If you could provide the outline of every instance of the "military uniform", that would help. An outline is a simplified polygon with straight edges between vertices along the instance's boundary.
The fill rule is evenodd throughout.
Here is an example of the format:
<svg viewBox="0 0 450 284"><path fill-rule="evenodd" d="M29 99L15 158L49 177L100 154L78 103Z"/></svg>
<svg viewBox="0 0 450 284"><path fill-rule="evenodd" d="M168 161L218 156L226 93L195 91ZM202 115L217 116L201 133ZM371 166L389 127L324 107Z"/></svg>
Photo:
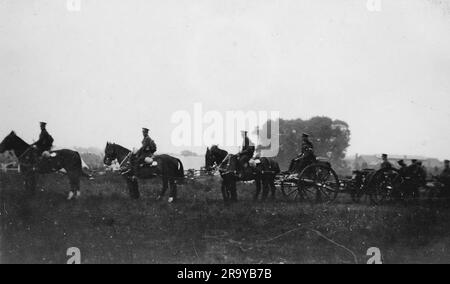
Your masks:
<svg viewBox="0 0 450 284"><path fill-rule="evenodd" d="M303 155L304 155L309 152L313 152L314 151L314 147L312 143L313 142L310 142L308 138L307 138L302 141L301 149L301 153L300 156Z"/></svg>
<svg viewBox="0 0 450 284"><path fill-rule="evenodd" d="M142 153L140 154L146 157L152 155L156 152L157 148L155 143L148 135L144 137L142 141L142 146L140 150L138 150Z"/></svg>
<svg viewBox="0 0 450 284"><path fill-rule="evenodd" d="M444 167L443 174L450 174L450 162L449 160L445 160L444 163Z"/></svg>
<svg viewBox="0 0 450 284"><path fill-rule="evenodd" d="M408 171L408 167L407 166L403 160L401 160L397 162L400 167L399 172L402 176L406 176Z"/></svg>
<svg viewBox="0 0 450 284"><path fill-rule="evenodd" d="M145 135L141 143L142 144L141 148L137 151L136 155L138 163L139 164L143 163L146 157L151 157L156 152L157 148L155 142L147 135Z"/></svg>
<svg viewBox="0 0 450 284"><path fill-rule="evenodd" d="M140 165L144 164L145 158L153 156L157 149L155 142L149 137L148 132L149 131L147 128L143 128L143 135L144 135L143 139L141 143L142 145L140 149L133 155L131 155L130 160L130 169L124 172L123 174L126 175L132 172L135 174Z"/></svg>
<svg viewBox="0 0 450 284"><path fill-rule="evenodd" d="M382 156L383 162L381 164L380 168L383 169L391 169L393 168L392 164L388 161L388 157L387 154L383 154Z"/></svg>
<svg viewBox="0 0 450 284"><path fill-rule="evenodd" d="M239 162L241 166L242 166L246 165L253 156L254 154L255 148L253 144L250 140L247 135L247 132L243 132L245 136L244 137L244 138L241 151L238 155L239 157Z"/></svg>
<svg viewBox="0 0 450 284"><path fill-rule="evenodd" d="M303 133L302 136L301 152L298 154L297 158L293 159L290 164L289 169L290 172L299 171L303 170L305 167L314 162L315 158L314 151L314 147L312 143L309 139L309 134Z"/></svg>
<svg viewBox="0 0 450 284"><path fill-rule="evenodd" d="M450 183L450 165L448 161L446 159L444 169L440 175L440 177L444 179L445 180Z"/></svg>
<svg viewBox="0 0 450 284"><path fill-rule="evenodd" d="M407 170L409 177L410 177L414 180L420 183L420 184L424 184L426 180L426 175L427 175L426 171L419 161L415 160L412 160L412 164L407 167L408 170Z"/></svg>
<svg viewBox="0 0 450 284"><path fill-rule="evenodd" d="M41 122L41 133L40 133L38 141L37 141L33 144L38 150L39 154L41 154L46 151L50 151L53 145L54 140L52 136L49 134L45 128L46 123Z"/></svg>

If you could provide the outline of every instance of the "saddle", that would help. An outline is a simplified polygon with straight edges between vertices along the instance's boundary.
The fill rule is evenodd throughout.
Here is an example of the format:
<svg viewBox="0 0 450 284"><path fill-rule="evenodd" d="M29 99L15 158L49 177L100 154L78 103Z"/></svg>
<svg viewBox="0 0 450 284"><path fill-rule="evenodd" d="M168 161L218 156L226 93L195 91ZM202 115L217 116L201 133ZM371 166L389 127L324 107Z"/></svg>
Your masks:
<svg viewBox="0 0 450 284"><path fill-rule="evenodd" d="M251 178L257 166L261 163L261 159L259 158L251 158L248 163L247 163L243 165L239 164L238 156L236 155L229 154L219 166L219 171L223 174L227 174L232 173L237 174L238 178L244 179Z"/></svg>
<svg viewBox="0 0 450 284"><path fill-rule="evenodd" d="M248 163L250 167L255 168L261 163L261 160L258 158L251 158Z"/></svg>
<svg viewBox="0 0 450 284"><path fill-rule="evenodd" d="M142 166L151 167L156 167L158 164L159 163L152 158L154 157L146 157L144 159L144 163L140 165Z"/></svg>
<svg viewBox="0 0 450 284"><path fill-rule="evenodd" d="M43 151L41 155L42 158L53 158L57 156L57 153L49 151Z"/></svg>

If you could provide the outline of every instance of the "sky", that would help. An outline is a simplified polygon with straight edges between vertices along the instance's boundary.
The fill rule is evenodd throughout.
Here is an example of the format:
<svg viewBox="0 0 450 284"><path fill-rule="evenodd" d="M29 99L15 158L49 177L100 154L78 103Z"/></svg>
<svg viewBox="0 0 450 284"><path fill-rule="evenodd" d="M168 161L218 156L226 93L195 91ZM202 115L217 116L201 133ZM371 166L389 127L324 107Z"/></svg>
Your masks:
<svg viewBox="0 0 450 284"><path fill-rule="evenodd" d="M39 121L45 121L58 146L104 147L107 140L132 148L140 146L142 126L148 127L161 152L178 152L186 148L200 153L204 148L175 147L171 141L171 134L176 126L171 120L174 112L181 110L193 113L195 103L200 103L205 111L279 111L281 118L289 119L327 116L348 122L352 134L348 154L386 153L435 157L442 159L450 157L450 132L448 128L450 115L450 0L369 0L378 3L375 9L364 0L174 0L157 1L80 0L80 11L68 9L66 0L0 0L0 138L13 131L30 143L39 136Z"/></svg>

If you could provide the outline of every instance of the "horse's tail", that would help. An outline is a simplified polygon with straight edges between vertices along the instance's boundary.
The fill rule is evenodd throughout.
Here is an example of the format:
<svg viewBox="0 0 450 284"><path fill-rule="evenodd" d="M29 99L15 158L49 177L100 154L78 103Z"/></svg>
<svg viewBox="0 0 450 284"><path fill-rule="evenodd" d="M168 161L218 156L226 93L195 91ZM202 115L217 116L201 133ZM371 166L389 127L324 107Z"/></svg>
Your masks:
<svg viewBox="0 0 450 284"><path fill-rule="evenodd" d="M176 161L177 159L178 166L177 173L177 177L182 178L184 178L184 168L183 164L180 159L177 158Z"/></svg>
<svg viewBox="0 0 450 284"><path fill-rule="evenodd" d="M76 152L77 156L78 156L78 160L77 162L79 169L81 178L82 177L84 177L89 179L92 180L94 179L93 176L86 172L85 171L83 168L82 158L81 157L80 153Z"/></svg>
<svg viewBox="0 0 450 284"><path fill-rule="evenodd" d="M183 184L185 181L184 167L182 161L180 159L176 158L177 163L177 167L176 174L175 174L177 179L180 184Z"/></svg>

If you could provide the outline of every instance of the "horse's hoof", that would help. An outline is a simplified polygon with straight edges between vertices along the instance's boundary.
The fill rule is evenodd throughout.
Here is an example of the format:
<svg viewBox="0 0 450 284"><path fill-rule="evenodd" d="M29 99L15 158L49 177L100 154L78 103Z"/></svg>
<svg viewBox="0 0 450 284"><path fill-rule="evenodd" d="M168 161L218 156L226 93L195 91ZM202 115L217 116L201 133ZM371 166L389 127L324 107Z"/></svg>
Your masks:
<svg viewBox="0 0 450 284"><path fill-rule="evenodd" d="M169 203L173 203L174 202L174 198L173 197L169 197L168 201Z"/></svg>
<svg viewBox="0 0 450 284"><path fill-rule="evenodd" d="M81 195L80 191L77 191L76 196L77 198L81 196Z"/></svg>

